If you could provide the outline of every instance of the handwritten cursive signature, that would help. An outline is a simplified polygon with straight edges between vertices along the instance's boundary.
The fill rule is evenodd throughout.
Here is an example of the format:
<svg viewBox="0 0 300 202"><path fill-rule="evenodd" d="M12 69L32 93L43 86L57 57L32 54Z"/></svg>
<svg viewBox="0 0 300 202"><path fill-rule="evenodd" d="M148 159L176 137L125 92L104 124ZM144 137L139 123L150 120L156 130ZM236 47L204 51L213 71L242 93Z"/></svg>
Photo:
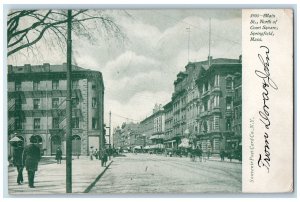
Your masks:
<svg viewBox="0 0 300 202"><path fill-rule="evenodd" d="M263 66L263 71L257 70L255 70L255 74L260 78L262 79L262 90L263 88L262 95L263 103L262 110L259 111L260 120L264 126L266 131L264 131L264 154L259 154L258 166L260 167L264 167L268 170L266 171L269 172L270 166L271 157L269 141L269 136L268 129L269 131L271 125L270 116L270 109L268 103L269 100L270 102L269 92L269 88L271 88L278 91L278 87L271 77L270 71L269 67L270 67L269 61L270 61L269 55L270 51L268 47L264 46L260 46L264 53L263 56L260 54L258 54L258 57Z"/></svg>

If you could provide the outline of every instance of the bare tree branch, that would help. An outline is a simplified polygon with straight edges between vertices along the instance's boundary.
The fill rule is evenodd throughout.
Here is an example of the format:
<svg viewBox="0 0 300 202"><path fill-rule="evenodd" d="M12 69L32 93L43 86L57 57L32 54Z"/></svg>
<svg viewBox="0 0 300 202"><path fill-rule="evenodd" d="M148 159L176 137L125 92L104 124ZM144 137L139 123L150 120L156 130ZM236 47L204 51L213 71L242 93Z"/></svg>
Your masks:
<svg viewBox="0 0 300 202"><path fill-rule="evenodd" d="M55 44L53 40L53 35L58 45L63 51L66 43L66 28L67 18L66 11L62 10L23 10L21 11L14 11L8 14L7 28L7 38L8 56L12 55L24 49L31 49L33 45L35 45L42 39L47 43L51 43L51 47ZM76 35L84 37L91 41L95 41L93 34L100 26L108 36L118 37L123 38L124 36L119 26L110 17L103 15L103 11L99 11L93 12L93 10L81 9L83 10L74 10L72 17L73 27L73 31ZM96 30L91 27L93 24Z"/></svg>

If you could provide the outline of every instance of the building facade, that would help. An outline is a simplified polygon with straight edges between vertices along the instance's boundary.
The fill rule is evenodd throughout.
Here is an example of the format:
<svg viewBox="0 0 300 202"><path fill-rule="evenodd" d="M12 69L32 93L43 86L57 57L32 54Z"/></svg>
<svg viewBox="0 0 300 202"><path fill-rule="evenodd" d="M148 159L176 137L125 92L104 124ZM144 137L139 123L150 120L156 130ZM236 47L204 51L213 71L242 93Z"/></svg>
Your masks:
<svg viewBox="0 0 300 202"><path fill-rule="evenodd" d="M153 120L154 124L153 127L153 131L150 137L150 139L152 142L151 148L154 149L163 149L164 147L163 142L164 144L165 122L165 114L162 105L158 105L156 104L153 110Z"/></svg>
<svg viewBox="0 0 300 202"><path fill-rule="evenodd" d="M185 72L180 72L177 74L177 78L174 82L174 93L172 94L173 112L173 138L171 139L175 140L175 147L178 148L178 146L181 142L181 141L184 137L184 132L186 129L186 113L187 93L187 79L186 81L187 73Z"/></svg>
<svg viewBox="0 0 300 202"><path fill-rule="evenodd" d="M28 145L30 136L35 136L44 155L54 155L58 146L62 148L64 155L66 150L66 131L66 98L67 92L66 69L66 64L60 65L51 65L47 63L40 65L8 66L8 133L9 139L16 136L23 140ZM102 73L82 68L72 65L72 150L73 154L88 155L90 146L98 149L104 146L103 112L104 106L104 87Z"/></svg>
<svg viewBox="0 0 300 202"><path fill-rule="evenodd" d="M202 64L202 73L198 76L197 82L200 93L200 112L198 116L198 122L200 130L198 137L198 143L204 152L210 152L211 154L218 153L222 150L229 151L232 149L231 142L235 141L235 137L233 127L233 112L234 90L234 81L237 74L241 74L242 68L241 60L236 59L211 59L210 64Z"/></svg>
<svg viewBox="0 0 300 202"><path fill-rule="evenodd" d="M172 101L171 101L164 105L165 123L164 147L167 148L174 148L175 139L174 141L173 138L173 105Z"/></svg>

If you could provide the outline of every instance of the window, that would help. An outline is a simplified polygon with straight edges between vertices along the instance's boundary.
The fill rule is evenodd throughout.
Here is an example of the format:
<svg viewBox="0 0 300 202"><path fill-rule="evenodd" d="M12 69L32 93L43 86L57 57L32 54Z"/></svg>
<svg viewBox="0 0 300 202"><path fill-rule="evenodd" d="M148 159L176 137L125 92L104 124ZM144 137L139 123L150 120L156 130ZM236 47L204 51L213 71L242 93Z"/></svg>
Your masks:
<svg viewBox="0 0 300 202"><path fill-rule="evenodd" d="M232 108L232 97L226 97L226 108L227 110L231 110Z"/></svg>
<svg viewBox="0 0 300 202"><path fill-rule="evenodd" d="M228 77L226 80L226 89L228 90L232 90L233 88L233 82L231 77Z"/></svg>
<svg viewBox="0 0 300 202"><path fill-rule="evenodd" d="M214 84L217 88L219 85L219 75L215 75L215 80Z"/></svg>
<svg viewBox="0 0 300 202"><path fill-rule="evenodd" d="M214 116L214 127L213 125L214 129L215 130L219 130L219 116Z"/></svg>
<svg viewBox="0 0 300 202"><path fill-rule="evenodd" d="M78 89L79 88L79 84L78 80L73 80L72 83L72 89Z"/></svg>
<svg viewBox="0 0 300 202"><path fill-rule="evenodd" d="M59 98L52 98L52 108L58 108L59 104Z"/></svg>
<svg viewBox="0 0 300 202"><path fill-rule="evenodd" d="M16 98L18 99L15 99L15 109L17 110L21 110L22 108L22 103L20 98Z"/></svg>
<svg viewBox="0 0 300 202"><path fill-rule="evenodd" d="M15 128L16 130L21 129L22 129L22 123L21 119L17 117L16 119L15 117Z"/></svg>
<svg viewBox="0 0 300 202"><path fill-rule="evenodd" d="M92 89L95 90L96 88L96 84L92 84Z"/></svg>
<svg viewBox="0 0 300 202"><path fill-rule="evenodd" d="M34 129L40 129L40 118L34 118Z"/></svg>
<svg viewBox="0 0 300 202"><path fill-rule="evenodd" d="M40 109L40 99L33 99L33 108L36 109Z"/></svg>
<svg viewBox="0 0 300 202"><path fill-rule="evenodd" d="M39 90L39 86L40 82L38 81L33 81L33 90L35 91Z"/></svg>
<svg viewBox="0 0 300 202"><path fill-rule="evenodd" d="M77 98L72 98L72 106L73 108L77 108L79 104L79 98L75 97Z"/></svg>
<svg viewBox="0 0 300 202"><path fill-rule="evenodd" d="M75 117L73 118L72 119L72 128L79 128L79 117Z"/></svg>
<svg viewBox="0 0 300 202"><path fill-rule="evenodd" d="M226 130L231 130L232 128L232 126L231 119L226 119Z"/></svg>
<svg viewBox="0 0 300 202"><path fill-rule="evenodd" d="M52 83L52 89L55 90L59 89L59 80L53 80Z"/></svg>
<svg viewBox="0 0 300 202"><path fill-rule="evenodd" d="M97 119L96 118L92 118L92 129L97 129Z"/></svg>
<svg viewBox="0 0 300 202"><path fill-rule="evenodd" d="M21 91L21 82L17 81L15 83L15 91Z"/></svg>
<svg viewBox="0 0 300 202"><path fill-rule="evenodd" d="M97 101L95 97L93 97L92 100L92 107L95 108L97 107Z"/></svg>
<svg viewBox="0 0 300 202"><path fill-rule="evenodd" d="M59 128L59 118L57 117L53 117L52 122L52 128L55 129Z"/></svg>

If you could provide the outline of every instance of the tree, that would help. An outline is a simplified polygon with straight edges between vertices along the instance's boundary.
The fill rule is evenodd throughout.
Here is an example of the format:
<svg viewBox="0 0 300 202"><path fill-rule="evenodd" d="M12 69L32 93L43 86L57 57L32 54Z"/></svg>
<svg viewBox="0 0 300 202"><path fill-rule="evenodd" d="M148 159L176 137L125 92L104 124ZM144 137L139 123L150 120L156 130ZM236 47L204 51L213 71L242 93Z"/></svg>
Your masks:
<svg viewBox="0 0 300 202"><path fill-rule="evenodd" d="M33 51L35 45L42 40L52 46L55 42L62 50L65 50L66 44L67 22L67 10L14 10L8 14L7 29L7 37L8 57L24 49ZM107 13L105 10L89 10L86 9L82 10L73 10L72 19L72 30L75 35L84 37L92 41L96 41L93 32L105 33L110 37L124 38L121 29Z"/></svg>

